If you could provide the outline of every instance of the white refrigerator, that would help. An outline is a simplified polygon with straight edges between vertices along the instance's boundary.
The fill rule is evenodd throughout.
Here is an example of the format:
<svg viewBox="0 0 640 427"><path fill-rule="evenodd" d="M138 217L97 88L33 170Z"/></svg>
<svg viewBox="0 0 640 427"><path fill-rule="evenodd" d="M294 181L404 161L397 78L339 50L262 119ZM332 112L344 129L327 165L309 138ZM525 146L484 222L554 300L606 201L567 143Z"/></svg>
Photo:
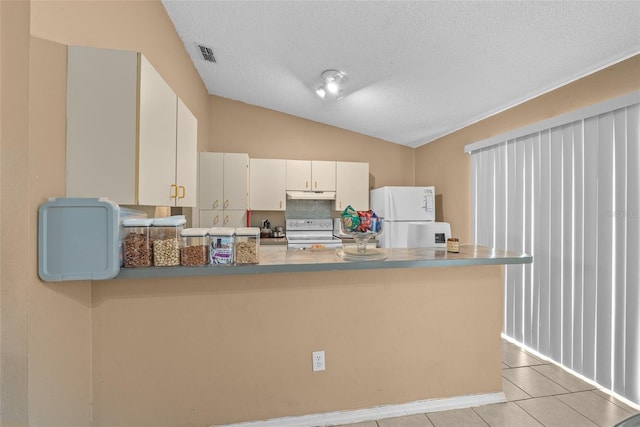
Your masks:
<svg viewBox="0 0 640 427"><path fill-rule="evenodd" d="M422 187L412 186L387 186L371 190L370 195L370 206L377 216L383 218L383 230L378 239L378 247L385 248L446 247L446 241L451 235L450 224L443 222L435 222L435 188L431 186Z"/></svg>

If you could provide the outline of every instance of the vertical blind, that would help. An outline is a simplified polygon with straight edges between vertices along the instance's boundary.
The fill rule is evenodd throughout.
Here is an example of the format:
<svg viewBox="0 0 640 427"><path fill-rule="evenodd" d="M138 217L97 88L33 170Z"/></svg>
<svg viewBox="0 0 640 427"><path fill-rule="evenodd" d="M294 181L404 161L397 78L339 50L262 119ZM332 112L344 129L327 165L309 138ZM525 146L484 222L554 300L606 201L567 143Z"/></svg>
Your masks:
<svg viewBox="0 0 640 427"><path fill-rule="evenodd" d="M506 267L505 284L504 334L628 399L640 403L640 113L640 94L629 96L520 130L466 147L471 154L472 180L472 233L476 244L533 254L533 263L529 265L510 265Z"/></svg>

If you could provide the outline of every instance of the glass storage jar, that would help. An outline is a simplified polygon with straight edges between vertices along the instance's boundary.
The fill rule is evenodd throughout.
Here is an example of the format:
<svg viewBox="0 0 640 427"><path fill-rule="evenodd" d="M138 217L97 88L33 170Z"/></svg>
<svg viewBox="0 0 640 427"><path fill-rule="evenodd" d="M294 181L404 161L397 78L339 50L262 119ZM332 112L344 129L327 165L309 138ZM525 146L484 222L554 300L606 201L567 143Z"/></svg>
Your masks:
<svg viewBox="0 0 640 427"><path fill-rule="evenodd" d="M234 256L236 265L247 264L255 264L259 263L260 230L258 227L243 227L241 228L236 228L235 233L235 254Z"/></svg>
<svg viewBox="0 0 640 427"><path fill-rule="evenodd" d="M154 266L176 266L180 265L181 233L186 223L186 218L182 215L153 219L152 235L153 241L153 262Z"/></svg>
<svg viewBox="0 0 640 427"><path fill-rule="evenodd" d="M188 228L181 231L182 241L180 252L180 262L182 266L203 266L209 264L209 242L208 229L204 228Z"/></svg>
<svg viewBox="0 0 640 427"><path fill-rule="evenodd" d="M153 244L151 228L154 219L147 219L137 218L135 219L127 219L122 221L123 249L123 266L127 268L148 267L152 266L152 256Z"/></svg>
<svg viewBox="0 0 640 427"><path fill-rule="evenodd" d="M234 235L235 231L234 228L222 227L216 227L209 229L210 247L210 265L232 265L234 262Z"/></svg>

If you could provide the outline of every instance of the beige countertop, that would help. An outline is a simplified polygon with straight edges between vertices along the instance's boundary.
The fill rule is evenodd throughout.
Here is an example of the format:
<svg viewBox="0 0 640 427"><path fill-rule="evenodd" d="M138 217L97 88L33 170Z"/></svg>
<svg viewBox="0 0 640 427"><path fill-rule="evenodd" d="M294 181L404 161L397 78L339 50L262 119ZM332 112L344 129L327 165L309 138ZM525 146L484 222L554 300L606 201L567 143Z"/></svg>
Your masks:
<svg viewBox="0 0 640 427"><path fill-rule="evenodd" d="M400 268L417 268L512 264L525 264L532 263L532 256L479 246L462 244L459 253L449 253L444 248L375 249L384 255L386 259L365 259L354 261L342 259L338 254L339 249L299 250L287 250L285 246L277 245L263 245L260 249L260 264L223 266L127 268L121 268L116 279L221 275L229 275L273 273L352 270Z"/></svg>

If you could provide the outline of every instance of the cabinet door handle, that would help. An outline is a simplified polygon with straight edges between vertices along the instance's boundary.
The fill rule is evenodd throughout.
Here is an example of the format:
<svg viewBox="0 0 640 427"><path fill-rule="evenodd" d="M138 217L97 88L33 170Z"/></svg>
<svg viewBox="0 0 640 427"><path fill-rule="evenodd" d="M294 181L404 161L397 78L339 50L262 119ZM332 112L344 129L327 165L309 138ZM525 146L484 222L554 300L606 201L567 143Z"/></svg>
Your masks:
<svg viewBox="0 0 640 427"><path fill-rule="evenodd" d="M224 218L223 224L225 225L229 223L229 215L226 215Z"/></svg>
<svg viewBox="0 0 640 427"><path fill-rule="evenodd" d="M179 186L179 187L182 191L181 196L177 197L181 199L185 198L186 194L186 188L183 186Z"/></svg>
<svg viewBox="0 0 640 427"><path fill-rule="evenodd" d="M216 215L213 222L214 225L218 223L219 221L219 216L217 213Z"/></svg>
<svg viewBox="0 0 640 427"><path fill-rule="evenodd" d="M309 181L305 181L305 188L308 188L309 186Z"/></svg>
<svg viewBox="0 0 640 427"><path fill-rule="evenodd" d="M213 207L214 209L218 207L219 205L219 201L220 200L216 199L213 204Z"/></svg>
<svg viewBox="0 0 640 427"><path fill-rule="evenodd" d="M228 208L229 206L229 201L227 198L224 203L224 208Z"/></svg>
<svg viewBox="0 0 640 427"><path fill-rule="evenodd" d="M283 203L281 200L279 203L279 207L282 208Z"/></svg>
<svg viewBox="0 0 640 427"><path fill-rule="evenodd" d="M315 187L313 188L317 189L318 188L318 184L316 180L315 183Z"/></svg>
<svg viewBox="0 0 640 427"><path fill-rule="evenodd" d="M178 186L175 184L171 184L172 192L170 198L172 199L176 199L177 197L178 190Z"/></svg>

